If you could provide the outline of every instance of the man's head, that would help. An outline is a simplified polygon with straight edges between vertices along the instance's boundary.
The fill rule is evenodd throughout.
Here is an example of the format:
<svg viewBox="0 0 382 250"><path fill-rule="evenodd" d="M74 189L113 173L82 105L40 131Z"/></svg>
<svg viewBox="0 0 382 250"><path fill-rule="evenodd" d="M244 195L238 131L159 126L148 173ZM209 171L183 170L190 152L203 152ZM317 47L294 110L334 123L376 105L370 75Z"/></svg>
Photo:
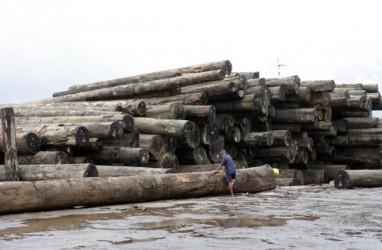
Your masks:
<svg viewBox="0 0 382 250"><path fill-rule="evenodd" d="M226 154L226 152L223 148L221 151L220 149L219 155L220 157L224 157Z"/></svg>

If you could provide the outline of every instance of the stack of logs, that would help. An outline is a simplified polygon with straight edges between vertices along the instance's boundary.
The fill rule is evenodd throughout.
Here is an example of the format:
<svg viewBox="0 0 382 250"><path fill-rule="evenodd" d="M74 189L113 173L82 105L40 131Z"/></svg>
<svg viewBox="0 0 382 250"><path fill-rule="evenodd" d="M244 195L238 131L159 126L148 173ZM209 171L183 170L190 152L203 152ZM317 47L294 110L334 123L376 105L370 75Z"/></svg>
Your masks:
<svg viewBox="0 0 382 250"><path fill-rule="evenodd" d="M126 175L127 165L131 170L144 167L156 173L161 169L162 173L209 171L216 168L220 160L216 154L224 147L234 159L239 169L267 164L280 169L280 185L323 183L334 179L338 171L349 169L381 168L381 151L382 129L378 118L372 118L372 110L381 110L382 106L377 84L337 84L332 80L301 81L298 76L278 78L260 78L259 72L245 72L233 73L231 63L227 60L111 80L71 86L67 91L56 93L49 99L13 105L16 123L18 160L21 165L58 164L79 164L94 163L102 172L104 176Z"/></svg>

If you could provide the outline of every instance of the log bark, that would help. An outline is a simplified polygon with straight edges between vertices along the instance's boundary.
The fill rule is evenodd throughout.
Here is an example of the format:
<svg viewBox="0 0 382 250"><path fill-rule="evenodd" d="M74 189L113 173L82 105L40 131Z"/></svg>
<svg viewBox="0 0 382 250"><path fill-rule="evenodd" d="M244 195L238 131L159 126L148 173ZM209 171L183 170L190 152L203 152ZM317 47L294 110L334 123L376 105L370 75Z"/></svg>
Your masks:
<svg viewBox="0 0 382 250"><path fill-rule="evenodd" d="M271 146L273 143L272 132L253 132L245 134L244 135L242 139L242 143L246 145L253 146Z"/></svg>
<svg viewBox="0 0 382 250"><path fill-rule="evenodd" d="M87 128L83 126L68 125L68 126L63 125L63 126L59 125L50 124L46 125L32 125L28 127L23 126L23 127L18 126L16 129L16 133L26 133L31 132L36 134L41 140L41 145L62 146L86 146L89 141L89 132Z"/></svg>
<svg viewBox="0 0 382 250"><path fill-rule="evenodd" d="M368 93L377 93L379 91L378 88L378 84L363 84L363 90L364 90Z"/></svg>
<svg viewBox="0 0 382 250"><path fill-rule="evenodd" d="M63 109L51 110L36 109L32 110L26 110L15 108L15 117L51 117L72 116L78 116L82 117L89 116L110 116L123 114L122 112L118 111L114 111L92 110L67 110Z"/></svg>
<svg viewBox="0 0 382 250"><path fill-rule="evenodd" d="M213 123L211 124L203 125L199 126L200 136L200 142L205 145L210 145L216 142L219 138L219 133L220 127L217 123Z"/></svg>
<svg viewBox="0 0 382 250"><path fill-rule="evenodd" d="M150 155L150 158L158 160L160 156L162 147L162 143L163 141L161 135L145 134L140 134L139 141L139 145L142 149L143 148L147 149Z"/></svg>
<svg viewBox="0 0 382 250"><path fill-rule="evenodd" d="M132 132L134 128L134 119L131 115L125 114L116 114L112 115L108 115L88 116L66 116L38 117L34 116L26 117L15 117L15 121L17 125L43 124L72 124L76 123L78 124L98 122L121 122L124 132Z"/></svg>
<svg viewBox="0 0 382 250"><path fill-rule="evenodd" d="M5 171L5 179L9 181L18 181L17 171L18 171L17 147L17 144L15 124L13 108L1 108L0 111L1 129L2 149L4 157Z"/></svg>
<svg viewBox="0 0 382 250"><path fill-rule="evenodd" d="M180 165L189 165L198 164L196 165L209 164L210 162L206 151L203 147L199 146L193 149L177 149L175 153L178 159Z"/></svg>
<svg viewBox="0 0 382 250"><path fill-rule="evenodd" d="M213 175L209 172L200 172L202 173L170 174L118 177L72 179L60 180L55 180L40 182L0 182L0 192L5 195L0 195L0 214L5 214L28 211L36 211L69 208L77 206L94 206L160 200L193 197L199 197L211 195L227 194L227 186L224 174ZM264 166L238 170L235 183L235 193L251 193L274 189L277 186L272 167Z"/></svg>
<svg viewBox="0 0 382 250"><path fill-rule="evenodd" d="M316 185L320 185L324 183L328 183L328 179L325 178L324 170L317 170L305 169L307 170L302 170L304 177L304 185L310 185L314 184Z"/></svg>
<svg viewBox="0 0 382 250"><path fill-rule="evenodd" d="M93 155L97 164L101 164L120 163L128 165L147 165L149 158L149 153L146 149L142 148L117 147L104 147L101 151Z"/></svg>
<svg viewBox="0 0 382 250"><path fill-rule="evenodd" d="M15 139L16 141L16 145L18 154L32 154L38 152L41 148L41 141L39 137L34 133L17 133ZM4 151L4 147L2 134L0 132L0 151Z"/></svg>
<svg viewBox="0 0 382 250"><path fill-rule="evenodd" d="M342 119L346 121L347 127L349 129L362 129L375 128L379 128L380 126L379 118L375 117L366 118L354 117L347 117Z"/></svg>
<svg viewBox="0 0 382 250"><path fill-rule="evenodd" d="M315 108L305 108L301 109L276 109L275 113L275 117L271 120L278 122L302 122L300 123L309 122L317 122L317 109Z"/></svg>
<svg viewBox="0 0 382 250"><path fill-rule="evenodd" d="M343 170L339 172L338 173L335 180L335 187L341 189L346 189L358 187L368 188L377 187L381 187L382 185L382 170L370 170L364 169L366 170Z"/></svg>
<svg viewBox="0 0 382 250"><path fill-rule="evenodd" d="M304 176L302 171L297 169L279 169L279 174L276 179L279 178L291 178L296 179L298 180L300 185L303 185L304 183Z"/></svg>
<svg viewBox="0 0 382 250"><path fill-rule="evenodd" d="M302 127L301 128L301 123L282 123L272 122L272 129L277 130L288 130L293 133L299 133L301 131Z"/></svg>
<svg viewBox="0 0 382 250"><path fill-rule="evenodd" d="M286 162L293 163L296 155L296 151L290 147L272 147L270 148L261 148L257 149L256 154L256 158L265 159L271 159L270 162Z"/></svg>
<svg viewBox="0 0 382 250"><path fill-rule="evenodd" d="M292 178L276 178L276 185L279 186L293 186L302 185L298 179Z"/></svg>
<svg viewBox="0 0 382 250"><path fill-rule="evenodd" d="M339 172L339 171L348 170L350 166L346 165L336 165L332 164L328 165L322 164L313 164L308 167L310 169L320 170L324 170L325 178L327 178L329 182L330 181L335 180Z"/></svg>
<svg viewBox="0 0 382 250"><path fill-rule="evenodd" d="M309 151L312 151L314 143L313 139L309 137L307 138L295 138L298 148L305 149Z"/></svg>
<svg viewBox="0 0 382 250"><path fill-rule="evenodd" d="M134 97L144 94L148 94L157 92L164 91L180 86L185 86L209 81L220 80L224 78L224 70L216 70L205 72L192 74L165 79L141 83L135 83L124 85L94 90L68 95L53 98L53 102L62 102L85 101L108 100L124 98Z"/></svg>
<svg viewBox="0 0 382 250"><path fill-rule="evenodd" d="M69 164L70 162L70 158L68 154L62 151L40 151L33 155L19 155L18 158L19 164L25 165L46 164Z"/></svg>
<svg viewBox="0 0 382 250"><path fill-rule="evenodd" d="M157 161L149 161L147 165L149 167L159 168L176 169L179 165L178 159L175 154L171 153L162 153Z"/></svg>
<svg viewBox="0 0 382 250"><path fill-rule="evenodd" d="M286 96L285 94L285 90L284 86L276 86L274 87L267 87L271 95L271 101L285 101Z"/></svg>
<svg viewBox="0 0 382 250"><path fill-rule="evenodd" d="M176 102L180 101L185 105L206 105L208 102L206 95L203 93L197 93L193 94L189 94L179 95L168 97L155 98L145 99L141 99L139 100L144 101L147 105L156 105L165 103Z"/></svg>
<svg viewBox="0 0 382 250"><path fill-rule="evenodd" d="M174 102L172 103L156 105L148 105L146 108L146 112L145 116L147 117L161 119L182 119L185 117L185 113L182 102Z"/></svg>
<svg viewBox="0 0 382 250"><path fill-rule="evenodd" d="M170 78L177 77L183 74L197 73L214 70L223 70L225 74L230 74L232 69L232 64L227 60L223 60L225 61L214 62L203 64L196 65L169 70L160 71L141 75L127 77L111 80L92 83L86 84L74 85L69 87L69 91L74 92L79 92L86 91L103 88L108 88L116 86L129 84L134 83L139 83Z"/></svg>
<svg viewBox="0 0 382 250"><path fill-rule="evenodd" d="M300 87L308 87L311 91L312 92L322 92L326 91L331 92L333 91L335 87L335 83L334 80L305 80L300 82Z"/></svg>
<svg viewBox="0 0 382 250"><path fill-rule="evenodd" d="M98 173L99 177L108 177L129 176L143 175L158 174L164 174L173 173L175 169L157 168L142 167L130 166L122 166L102 165L98 165L96 166Z"/></svg>
<svg viewBox="0 0 382 250"><path fill-rule="evenodd" d="M247 79L247 87L260 86L265 86L265 78L258 78L254 79Z"/></svg>
<svg viewBox="0 0 382 250"><path fill-rule="evenodd" d="M139 147L140 134L138 130L139 129L134 129L134 131L129 133L123 133L119 139L102 139L104 146L108 146L125 147Z"/></svg>
<svg viewBox="0 0 382 250"><path fill-rule="evenodd" d="M19 165L17 173L20 181L38 181L47 180L64 179L75 178L94 177L98 176L97 168L92 164L50 164L45 164L43 165ZM0 165L0 181L6 181L5 174L5 169L4 165Z"/></svg>
<svg viewBox="0 0 382 250"><path fill-rule="evenodd" d="M337 148L337 152L335 158L334 157L334 162L345 164L347 164L350 166L357 164L363 164L378 165L378 167L381 163L381 150L377 147L353 147L349 148Z"/></svg>
<svg viewBox="0 0 382 250"><path fill-rule="evenodd" d="M216 117L216 110L215 106L211 105L183 105L184 110L186 114L186 115L184 119L189 120L191 120L198 123L206 123L210 124L214 122Z"/></svg>
<svg viewBox="0 0 382 250"><path fill-rule="evenodd" d="M154 134L159 134L161 135L185 139L187 143L191 148L195 148L199 144L200 140L199 132L197 129L197 125L193 122L185 120L181 120L159 119L149 118L135 117L135 126L141 133Z"/></svg>
<svg viewBox="0 0 382 250"><path fill-rule="evenodd" d="M273 142L272 146L290 146L292 142L292 135L290 131L288 130L272 130L271 133L271 135Z"/></svg>
<svg viewBox="0 0 382 250"><path fill-rule="evenodd" d="M243 111L248 111L259 110L261 107L261 98L257 97L253 94L251 95L245 95L241 100L231 101L221 102L217 102L213 103L218 113L232 112Z"/></svg>
<svg viewBox="0 0 382 250"><path fill-rule="evenodd" d="M285 86L285 93L288 94L298 94L298 90L300 85L300 78L297 76L288 76L290 77L276 78L265 78L265 85L268 87L278 86L282 85Z"/></svg>
<svg viewBox="0 0 382 250"><path fill-rule="evenodd" d="M232 74L236 74L236 73L242 76L243 76L248 79L254 79L259 78L260 74L259 71L254 71L256 72L236 72Z"/></svg>
<svg viewBox="0 0 382 250"><path fill-rule="evenodd" d="M229 99L233 97L239 98L240 97L234 94L238 91L238 87L236 83L234 81L230 80L222 80L220 81L208 82L190 85L181 88L181 94L204 93L205 93L206 96L208 100L216 100Z"/></svg>

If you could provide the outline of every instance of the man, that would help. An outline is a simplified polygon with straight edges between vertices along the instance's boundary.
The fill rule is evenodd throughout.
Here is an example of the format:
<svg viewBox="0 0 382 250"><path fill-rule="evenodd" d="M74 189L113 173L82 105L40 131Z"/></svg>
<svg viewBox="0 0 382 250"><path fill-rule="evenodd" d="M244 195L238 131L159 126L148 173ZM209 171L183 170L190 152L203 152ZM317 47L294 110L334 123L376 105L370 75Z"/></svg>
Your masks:
<svg viewBox="0 0 382 250"><path fill-rule="evenodd" d="M233 161L231 156L227 154L225 150L221 150L219 153L219 156L222 157L222 160L219 167L213 172L215 173L219 173L221 168L224 167L225 167L226 176L228 185L228 189L232 198L234 195L233 190L233 186L235 181L236 173L236 167Z"/></svg>

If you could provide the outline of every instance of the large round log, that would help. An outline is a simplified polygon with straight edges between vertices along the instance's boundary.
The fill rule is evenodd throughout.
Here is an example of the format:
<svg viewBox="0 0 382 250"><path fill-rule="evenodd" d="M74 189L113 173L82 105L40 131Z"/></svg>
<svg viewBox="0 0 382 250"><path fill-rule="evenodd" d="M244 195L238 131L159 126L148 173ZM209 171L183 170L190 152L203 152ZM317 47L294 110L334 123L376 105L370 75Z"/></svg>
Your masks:
<svg viewBox="0 0 382 250"><path fill-rule="evenodd" d="M69 155L66 153L62 151L40 151L33 155L18 155L18 163L22 165L48 164L68 164L70 161Z"/></svg>
<svg viewBox="0 0 382 250"><path fill-rule="evenodd" d="M210 195L227 194L227 186L224 174L211 175L211 172L202 172L198 173L174 174L145 175L138 176L94 178L90 178L42 181L36 182L0 182L0 195L0 213L5 214L28 211L36 211L69 208L77 206L94 206L159 200L194 197L200 197ZM234 189L236 193L257 192L274 189L276 186L276 182L272 168L268 165L245 169L238 169Z"/></svg>
<svg viewBox="0 0 382 250"><path fill-rule="evenodd" d="M145 134L140 134L139 141L139 145L142 149L143 148L147 149L150 154L150 157L158 160L160 156L160 151L162 147L162 143L163 141L161 135Z"/></svg>
<svg viewBox="0 0 382 250"><path fill-rule="evenodd" d="M210 162L208 158L206 150L203 147L199 146L193 149L177 149L175 153L178 159L179 163L179 164L184 165L191 164L189 165L196 164L209 164Z"/></svg>
<svg viewBox="0 0 382 250"><path fill-rule="evenodd" d="M311 91L312 92L322 92L326 91L331 92L334 90L335 86L335 84L334 80L305 80L300 82L300 86L303 87L308 87Z"/></svg>
<svg viewBox="0 0 382 250"><path fill-rule="evenodd" d="M297 94L300 84L300 79L299 77L295 75L296 76L292 76L280 78L265 78L265 85L268 87L278 86L282 85L285 86L285 92L288 94Z"/></svg>
<svg viewBox="0 0 382 250"><path fill-rule="evenodd" d="M147 164L148 167L160 168L175 169L177 168L179 164L178 159L176 155L172 153L169 153L165 152L160 155L158 160L154 161L149 161Z"/></svg>
<svg viewBox="0 0 382 250"><path fill-rule="evenodd" d="M278 122L302 122L300 123L309 122L317 122L317 109L315 108L303 108L299 109L276 109L275 112L275 117L271 120Z"/></svg>
<svg viewBox="0 0 382 250"><path fill-rule="evenodd" d="M46 164L42 165L41 164L37 165L18 165L17 173L20 181L39 181L43 180L66 179L73 178L94 177L98 176L97 168L92 164ZM0 181L5 181L5 169L4 165L0 165Z"/></svg>
<svg viewBox="0 0 382 250"><path fill-rule="evenodd" d="M20 154L32 154L38 152L41 148L41 141L39 137L34 133L16 133L16 138L15 136L16 141L17 153ZM0 133L0 151L3 151L3 140L2 133Z"/></svg>
<svg viewBox="0 0 382 250"><path fill-rule="evenodd" d="M148 105L155 105L173 102L177 102L179 101L183 103L181 104L188 105L206 105L208 102L206 95L203 93L195 93L193 94L188 94L172 96L168 97L152 98L147 99L143 98L144 99L139 99L143 101Z"/></svg>
<svg viewBox="0 0 382 250"><path fill-rule="evenodd" d="M103 165L97 165L96 168L98 172L99 177L107 177L128 176L144 175L153 174L162 174L173 173L175 169L169 168L153 168L145 167L127 166L123 166Z"/></svg>
<svg viewBox="0 0 382 250"><path fill-rule="evenodd" d="M202 83L186 86L181 88L181 94L201 93L205 93L208 100L216 100L227 99L233 96L233 92L234 93L238 91L238 87L236 83L234 81L230 80L220 80L222 81L218 81Z"/></svg>
<svg viewBox="0 0 382 250"><path fill-rule="evenodd" d="M215 106L211 105L183 105L186 115L185 119L188 120L188 119L194 121L198 123L201 121L205 121L209 123L210 124L214 122L216 117L216 111Z"/></svg>
<svg viewBox="0 0 382 250"><path fill-rule="evenodd" d="M366 170L345 170L339 171L335 179L335 187L344 189L347 188L361 187L365 188L380 187L382 186L382 170L378 169L379 170L370 170L364 169Z"/></svg>
<svg viewBox="0 0 382 250"><path fill-rule="evenodd" d="M279 169L279 176L278 174L277 178L291 178L296 179L300 182L298 183L302 185L304 184L304 176L302 171L297 169Z"/></svg>
<svg viewBox="0 0 382 250"><path fill-rule="evenodd" d="M143 148L116 147L104 147L101 151L93 155L95 159L97 164L121 163L128 165L146 165L149 160L149 154L147 150Z"/></svg>
<svg viewBox="0 0 382 250"><path fill-rule="evenodd" d="M137 96L141 94L148 94L157 92L164 91L180 86L185 86L193 84L223 79L225 74L223 70L213 70L215 71L210 71L192 74L170 78L140 83L135 83L106 88L99 89L62 96L52 98L54 102L60 102L85 101L104 100L108 100L132 97Z"/></svg>
<svg viewBox="0 0 382 250"><path fill-rule="evenodd" d="M135 126L141 133L154 134L159 134L161 135L185 139L187 143L190 147L195 148L199 144L200 140L199 132L195 123L187 120L182 120L160 119L140 117L135 117Z"/></svg>
<svg viewBox="0 0 382 250"><path fill-rule="evenodd" d="M305 169L307 170L302 170L304 177L304 185L309 185L313 184L320 185L324 183L328 183L329 182L324 173L324 170L319 170Z"/></svg>
<svg viewBox="0 0 382 250"><path fill-rule="evenodd" d="M307 167L310 169L320 170L324 170L324 174L327 176L324 178L327 178L329 182L330 181L335 180L335 179L340 171L346 170L350 169L348 165L343 165L325 164L313 164Z"/></svg>
<svg viewBox="0 0 382 250"><path fill-rule="evenodd" d="M184 111L183 104L180 102L174 102L172 103L163 104L157 105L148 105L147 107L145 116L148 117L152 118L167 119L180 119L184 118L185 113Z"/></svg>
<svg viewBox="0 0 382 250"><path fill-rule="evenodd" d="M273 143L272 132L253 132L245 134L244 135L242 138L242 143L247 145L254 146L271 146Z"/></svg>
<svg viewBox="0 0 382 250"><path fill-rule="evenodd" d="M271 135L273 142L272 146L290 146L292 142L292 136L290 131L288 130L273 130L271 131Z"/></svg>
<svg viewBox="0 0 382 250"><path fill-rule="evenodd" d="M36 134L41 140L41 145L64 146L62 145L71 146L86 146L89 140L89 132L87 128L83 126L69 125L68 126L56 124L40 125L34 125L36 126L30 125L32 126L20 126L16 127L16 133L26 133L31 132Z"/></svg>

